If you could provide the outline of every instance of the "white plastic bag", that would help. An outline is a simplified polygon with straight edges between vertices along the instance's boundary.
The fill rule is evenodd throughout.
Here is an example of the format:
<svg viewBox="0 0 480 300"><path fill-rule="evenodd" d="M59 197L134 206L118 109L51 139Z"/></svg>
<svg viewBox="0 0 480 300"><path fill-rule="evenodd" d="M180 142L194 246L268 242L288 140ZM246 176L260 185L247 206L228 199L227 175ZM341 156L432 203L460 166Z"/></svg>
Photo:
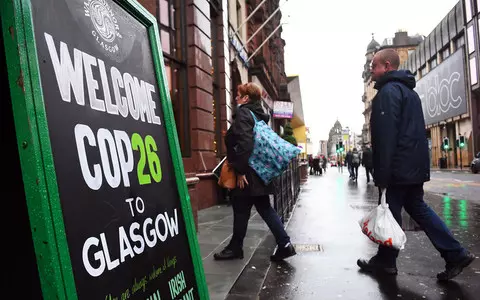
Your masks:
<svg viewBox="0 0 480 300"><path fill-rule="evenodd" d="M386 202L386 189L382 189L381 204L370 212L359 221L359 224L364 234L375 243L401 250L403 249L406 242L406 235L398 223L393 216Z"/></svg>

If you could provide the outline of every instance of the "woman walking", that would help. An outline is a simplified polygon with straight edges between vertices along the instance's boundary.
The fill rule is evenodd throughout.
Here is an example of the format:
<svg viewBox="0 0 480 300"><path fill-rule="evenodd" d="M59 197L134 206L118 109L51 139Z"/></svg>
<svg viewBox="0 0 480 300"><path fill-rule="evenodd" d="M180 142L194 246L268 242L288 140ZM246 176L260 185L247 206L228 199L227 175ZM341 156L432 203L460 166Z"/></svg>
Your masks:
<svg viewBox="0 0 480 300"><path fill-rule="evenodd" d="M248 161L254 146L254 127L255 121L252 115L253 112L257 119L268 123L269 115L264 113L261 103L261 89L253 83L239 85L236 99L237 107L233 122L226 134L225 139L227 150L227 159L234 169L237 175L237 187L231 192L232 200L232 206L234 214L233 234L229 243L221 252L213 254L216 260L243 259L243 241L246 234L252 206L255 205L257 211L266 223L276 240L278 247L274 254L270 257L272 261L279 261L296 254L295 250L278 215L270 204L269 194L273 194L273 184L265 185L249 165Z"/></svg>

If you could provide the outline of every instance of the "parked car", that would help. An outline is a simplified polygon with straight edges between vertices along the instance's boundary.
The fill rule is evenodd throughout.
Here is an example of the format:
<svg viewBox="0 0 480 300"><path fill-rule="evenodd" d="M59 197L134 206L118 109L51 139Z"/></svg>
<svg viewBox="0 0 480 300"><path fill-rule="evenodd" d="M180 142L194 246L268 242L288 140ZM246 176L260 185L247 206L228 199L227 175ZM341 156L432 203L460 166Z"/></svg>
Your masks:
<svg viewBox="0 0 480 300"><path fill-rule="evenodd" d="M478 152L475 156L471 163L471 169L472 173L476 174L480 172L480 152Z"/></svg>

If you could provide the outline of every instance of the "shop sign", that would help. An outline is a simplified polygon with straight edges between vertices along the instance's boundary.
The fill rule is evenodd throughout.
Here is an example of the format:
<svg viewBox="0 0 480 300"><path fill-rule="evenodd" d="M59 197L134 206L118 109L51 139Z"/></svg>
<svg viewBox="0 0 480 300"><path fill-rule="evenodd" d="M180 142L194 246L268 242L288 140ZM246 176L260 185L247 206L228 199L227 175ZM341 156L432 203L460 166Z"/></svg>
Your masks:
<svg viewBox="0 0 480 300"><path fill-rule="evenodd" d="M33 96L14 100L27 102L26 109L35 107L35 118L27 124L16 124L39 132L31 135L41 146L36 155L43 158L48 189L42 194L27 194L27 198L39 198L38 202L32 201L31 215L44 213L42 225L52 223L55 231L50 233L57 244L48 246L54 252L36 256L52 263L50 271L62 270L62 278L55 278L56 282L44 281L44 299L55 299L54 294L45 294L53 285L63 287L67 299L207 299L208 297L183 170L165 72L156 20L137 1L89 0L42 0L20 1L8 1L23 7L16 23L33 21L17 31L25 33L28 50L28 66L24 65L22 71ZM39 268L40 276L49 276L43 265ZM30 124L40 124L38 129ZM10 49L6 53L17 52Z"/></svg>
<svg viewBox="0 0 480 300"><path fill-rule="evenodd" d="M465 61L464 48L462 47L423 77L417 83L415 90L418 94L422 102L423 113L426 125L437 123L453 117L467 113L467 103L465 73Z"/></svg>
<svg viewBox="0 0 480 300"><path fill-rule="evenodd" d="M289 119L293 118L293 104L292 102L282 101L274 101L273 117L276 118L284 118Z"/></svg>
<svg viewBox="0 0 480 300"><path fill-rule="evenodd" d="M248 55L246 51L243 46L242 42L238 39L237 35L235 34L231 28L230 27L229 34L230 38L230 42L237 54L240 58L246 67L250 66L249 65L248 60Z"/></svg>

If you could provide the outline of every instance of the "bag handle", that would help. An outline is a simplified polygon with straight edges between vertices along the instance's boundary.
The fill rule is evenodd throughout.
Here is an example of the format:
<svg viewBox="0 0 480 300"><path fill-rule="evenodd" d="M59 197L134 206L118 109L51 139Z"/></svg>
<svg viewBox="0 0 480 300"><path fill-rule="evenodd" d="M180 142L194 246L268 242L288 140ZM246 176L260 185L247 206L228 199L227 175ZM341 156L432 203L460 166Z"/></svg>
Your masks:
<svg viewBox="0 0 480 300"><path fill-rule="evenodd" d="M258 121L258 120L253 112L250 110L250 112L254 119L255 123L259 122Z"/></svg>
<svg viewBox="0 0 480 300"><path fill-rule="evenodd" d="M382 188L381 191L381 203L382 207L388 208L388 203L386 201L386 188Z"/></svg>

